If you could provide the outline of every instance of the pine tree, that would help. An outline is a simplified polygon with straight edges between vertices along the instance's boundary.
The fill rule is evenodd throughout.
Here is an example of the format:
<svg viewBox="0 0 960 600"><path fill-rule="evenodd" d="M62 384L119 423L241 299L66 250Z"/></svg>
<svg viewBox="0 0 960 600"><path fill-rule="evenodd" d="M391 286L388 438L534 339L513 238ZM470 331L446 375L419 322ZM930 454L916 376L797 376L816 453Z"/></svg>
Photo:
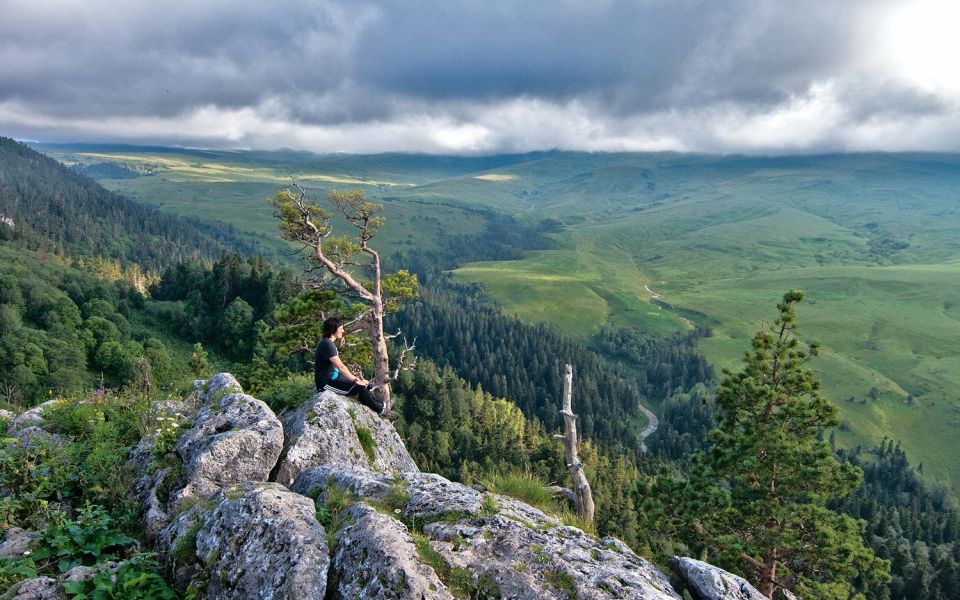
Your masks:
<svg viewBox="0 0 960 600"><path fill-rule="evenodd" d="M743 567L769 599L779 587L796 590L802 597L847 599L852 596L856 578L878 584L889 581L889 563L878 559L863 543L864 523L828 509L826 503L857 488L863 472L848 464L840 464L820 435L824 428L838 425L838 411L819 393L820 383L806 363L819 354L816 344L804 347L794 335L797 325L795 307L803 298L802 292L789 291L778 306L779 315L771 331L761 330L752 339L752 351L745 353L743 369L736 374L727 370L716 394L717 426L708 436L710 449L696 458L691 483L718 505L701 514L701 529L718 544L725 563Z"/></svg>

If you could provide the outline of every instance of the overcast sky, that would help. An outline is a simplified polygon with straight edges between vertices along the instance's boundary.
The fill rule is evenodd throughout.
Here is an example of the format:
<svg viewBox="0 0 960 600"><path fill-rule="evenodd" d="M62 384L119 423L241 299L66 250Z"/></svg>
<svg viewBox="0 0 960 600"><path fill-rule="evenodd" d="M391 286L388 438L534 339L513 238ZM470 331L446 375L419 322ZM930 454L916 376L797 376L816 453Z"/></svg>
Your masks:
<svg viewBox="0 0 960 600"><path fill-rule="evenodd" d="M169 0L148 2L105 0L0 0L0 134L45 141L114 141L224 148L294 148L322 152L408 151L467 154L559 149L598 150L662 150L762 153L879 150L960 150L960 3L956 0L552 0L413 0L357 1Z"/></svg>

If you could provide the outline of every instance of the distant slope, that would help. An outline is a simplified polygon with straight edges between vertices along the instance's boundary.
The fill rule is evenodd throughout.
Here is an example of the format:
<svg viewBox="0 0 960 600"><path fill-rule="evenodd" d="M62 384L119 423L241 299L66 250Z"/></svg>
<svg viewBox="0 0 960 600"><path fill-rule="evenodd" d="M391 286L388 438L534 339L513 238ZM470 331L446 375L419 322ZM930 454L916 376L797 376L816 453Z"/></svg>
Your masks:
<svg viewBox="0 0 960 600"><path fill-rule="evenodd" d="M0 213L14 222L18 235L46 240L58 252L75 257L104 257L138 264L145 270L157 271L190 256L213 257L225 249L252 250L252 244L240 239L230 227L219 223L206 224L163 213L108 191L94 181L11 139L0 137Z"/></svg>

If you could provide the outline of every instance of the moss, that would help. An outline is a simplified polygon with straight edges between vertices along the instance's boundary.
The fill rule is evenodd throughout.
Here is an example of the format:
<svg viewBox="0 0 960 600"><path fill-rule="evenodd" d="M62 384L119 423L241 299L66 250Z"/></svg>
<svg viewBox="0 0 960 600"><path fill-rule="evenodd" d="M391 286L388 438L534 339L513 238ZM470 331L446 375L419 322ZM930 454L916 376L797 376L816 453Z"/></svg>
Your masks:
<svg viewBox="0 0 960 600"><path fill-rule="evenodd" d="M242 486L232 486L226 490L225 495L228 500L234 501L239 499L244 496L244 491Z"/></svg>
<svg viewBox="0 0 960 600"><path fill-rule="evenodd" d="M578 596L576 589L575 581L572 576L565 572L557 570L551 570L544 573L544 580L555 588L569 600L575 600Z"/></svg>
<svg viewBox="0 0 960 600"><path fill-rule="evenodd" d="M172 549L172 554L177 565L182 566L188 565L196 559L196 543L198 533L201 527L200 521L194 523L180 536L176 540Z"/></svg>
<svg viewBox="0 0 960 600"><path fill-rule="evenodd" d="M526 573L528 569L525 563L519 562L514 567L517 572L522 573Z"/></svg>
<svg viewBox="0 0 960 600"><path fill-rule="evenodd" d="M367 457L368 461L371 463L375 461L376 457L375 453L376 443L371 430L361 425L355 425L356 434L362 448Z"/></svg>
<svg viewBox="0 0 960 600"><path fill-rule="evenodd" d="M219 548L215 548L210 554L205 562L207 568L210 569L218 560L220 555Z"/></svg>

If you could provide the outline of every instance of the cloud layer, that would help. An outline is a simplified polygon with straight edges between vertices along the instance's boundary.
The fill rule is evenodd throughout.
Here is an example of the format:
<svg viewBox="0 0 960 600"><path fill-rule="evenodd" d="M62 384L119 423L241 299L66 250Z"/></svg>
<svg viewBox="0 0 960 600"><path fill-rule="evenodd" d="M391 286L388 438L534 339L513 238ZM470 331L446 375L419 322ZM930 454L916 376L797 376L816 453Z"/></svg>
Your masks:
<svg viewBox="0 0 960 600"><path fill-rule="evenodd" d="M960 76L951 64L960 47L944 23L958 22L960 11L948 0L745 1L667 0L448 1L442 0L359 2L312 0L273 2L231 0L140 2L2 0L4 17L0 22L0 133L28 139L168 143L212 147L298 148L312 151L486 153L556 148L594 150L675 150L764 153L851 150L960 150Z"/></svg>

